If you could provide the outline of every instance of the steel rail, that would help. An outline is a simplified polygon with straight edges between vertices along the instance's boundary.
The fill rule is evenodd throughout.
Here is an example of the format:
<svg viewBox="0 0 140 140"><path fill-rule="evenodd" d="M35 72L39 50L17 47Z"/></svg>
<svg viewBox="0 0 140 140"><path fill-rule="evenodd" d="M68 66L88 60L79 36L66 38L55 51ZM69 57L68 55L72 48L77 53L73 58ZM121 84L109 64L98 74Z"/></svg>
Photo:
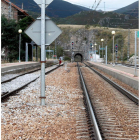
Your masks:
<svg viewBox="0 0 140 140"><path fill-rule="evenodd" d="M1 95L1 100L3 100L11 95L16 93L17 92L21 90L31 83L38 79L40 76L38 76L38 77L34 79L22 86L17 89L14 90L10 92L6 92L2 94ZM57 67L46 72L45 71L45 75L46 75L55 70L61 66L63 65L64 64L60 65L60 66L58 65Z"/></svg>
<svg viewBox="0 0 140 140"><path fill-rule="evenodd" d="M85 83L83 77L82 73L79 66L78 61L77 64L80 77L84 91L85 97L86 97L86 101L90 115L91 120L93 124L93 128L95 131L95 136L97 139L98 140L102 140L101 134L99 129L98 124L96 120L96 118L94 114L95 114L93 110L91 102L89 96Z"/></svg>
<svg viewBox="0 0 140 140"><path fill-rule="evenodd" d="M97 71L93 68L92 68L86 64L84 62L84 64L97 74L101 77L106 81L109 83L115 88L119 91L124 95L126 96L131 100L138 105L139 103L139 98L133 94L122 87L116 83L112 81L108 78Z"/></svg>
<svg viewBox="0 0 140 140"><path fill-rule="evenodd" d="M7 80L2 81L1 84L11 81L17 78L26 74L32 73L37 71L41 69L42 68L37 68L37 69L29 71L30 72L23 73L19 75L14 77ZM53 66L54 65L50 65L49 67Z"/></svg>

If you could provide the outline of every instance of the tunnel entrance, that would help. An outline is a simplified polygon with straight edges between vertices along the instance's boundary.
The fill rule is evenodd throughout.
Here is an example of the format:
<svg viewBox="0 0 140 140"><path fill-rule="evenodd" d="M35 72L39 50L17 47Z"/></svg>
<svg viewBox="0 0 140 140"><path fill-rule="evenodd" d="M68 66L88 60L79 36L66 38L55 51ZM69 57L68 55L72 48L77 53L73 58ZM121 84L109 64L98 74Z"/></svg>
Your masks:
<svg viewBox="0 0 140 140"><path fill-rule="evenodd" d="M76 55L75 53L74 60L76 62L82 62L83 61L83 57L82 54L78 53Z"/></svg>

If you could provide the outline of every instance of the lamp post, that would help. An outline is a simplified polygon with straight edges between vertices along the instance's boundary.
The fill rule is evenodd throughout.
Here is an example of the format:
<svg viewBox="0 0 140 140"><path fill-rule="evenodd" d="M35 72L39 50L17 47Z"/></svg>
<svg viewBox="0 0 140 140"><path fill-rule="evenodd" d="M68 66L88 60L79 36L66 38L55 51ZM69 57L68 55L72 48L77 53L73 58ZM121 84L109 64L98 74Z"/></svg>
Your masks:
<svg viewBox="0 0 140 140"><path fill-rule="evenodd" d="M18 30L19 36L19 63L20 61L20 53L21 41L21 36L22 30L20 29Z"/></svg>
<svg viewBox="0 0 140 140"><path fill-rule="evenodd" d="M102 45L102 59L103 57L103 43L104 39L101 39Z"/></svg>
<svg viewBox="0 0 140 140"><path fill-rule="evenodd" d="M113 39L113 66L115 66L114 61L114 41L115 31L112 31Z"/></svg>
<svg viewBox="0 0 140 140"><path fill-rule="evenodd" d="M95 45L95 63L96 61L96 44L97 46L96 41L94 45Z"/></svg>

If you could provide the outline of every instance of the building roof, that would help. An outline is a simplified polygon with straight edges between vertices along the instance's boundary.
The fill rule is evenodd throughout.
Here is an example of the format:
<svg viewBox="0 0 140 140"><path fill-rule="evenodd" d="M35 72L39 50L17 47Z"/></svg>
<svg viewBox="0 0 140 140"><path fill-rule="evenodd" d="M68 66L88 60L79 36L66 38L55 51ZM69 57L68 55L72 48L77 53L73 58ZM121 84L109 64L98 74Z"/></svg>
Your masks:
<svg viewBox="0 0 140 140"><path fill-rule="evenodd" d="M16 4L11 3L12 6L16 9L24 14L24 15L29 16L29 14L25 12L26 11L22 9L15 5ZM8 0L2 0L8 3L11 1Z"/></svg>

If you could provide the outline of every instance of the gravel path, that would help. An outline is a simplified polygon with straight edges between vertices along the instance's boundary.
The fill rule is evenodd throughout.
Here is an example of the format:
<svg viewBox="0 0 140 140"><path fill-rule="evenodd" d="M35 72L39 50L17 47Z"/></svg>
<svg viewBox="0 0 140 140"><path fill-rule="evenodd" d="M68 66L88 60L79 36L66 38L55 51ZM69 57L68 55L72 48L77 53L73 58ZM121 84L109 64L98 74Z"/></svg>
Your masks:
<svg viewBox="0 0 140 140"><path fill-rule="evenodd" d="M80 127L78 120L81 116L86 121L85 114L85 108L83 102L83 96L80 83L78 71L76 67L72 67L77 64L69 64L70 68L69 66L65 72L65 67L61 67L55 71L47 75L46 76L46 106L40 106L40 78L31 84L26 88L18 93L18 96L11 96L7 102L1 104L1 140L11 140L13 139L20 140L26 139L27 140L65 140L80 139L80 140L84 139L88 140L89 138L88 133L81 136ZM83 126L86 126L85 121Z"/></svg>
<svg viewBox="0 0 140 140"><path fill-rule="evenodd" d="M82 70L89 93L91 97L92 102L95 109L96 114L101 128L105 139L108 140L113 139L111 140L117 139L132 140L138 140L139 124L138 110L138 106L131 101L106 82L92 71L88 68L83 67Z"/></svg>

